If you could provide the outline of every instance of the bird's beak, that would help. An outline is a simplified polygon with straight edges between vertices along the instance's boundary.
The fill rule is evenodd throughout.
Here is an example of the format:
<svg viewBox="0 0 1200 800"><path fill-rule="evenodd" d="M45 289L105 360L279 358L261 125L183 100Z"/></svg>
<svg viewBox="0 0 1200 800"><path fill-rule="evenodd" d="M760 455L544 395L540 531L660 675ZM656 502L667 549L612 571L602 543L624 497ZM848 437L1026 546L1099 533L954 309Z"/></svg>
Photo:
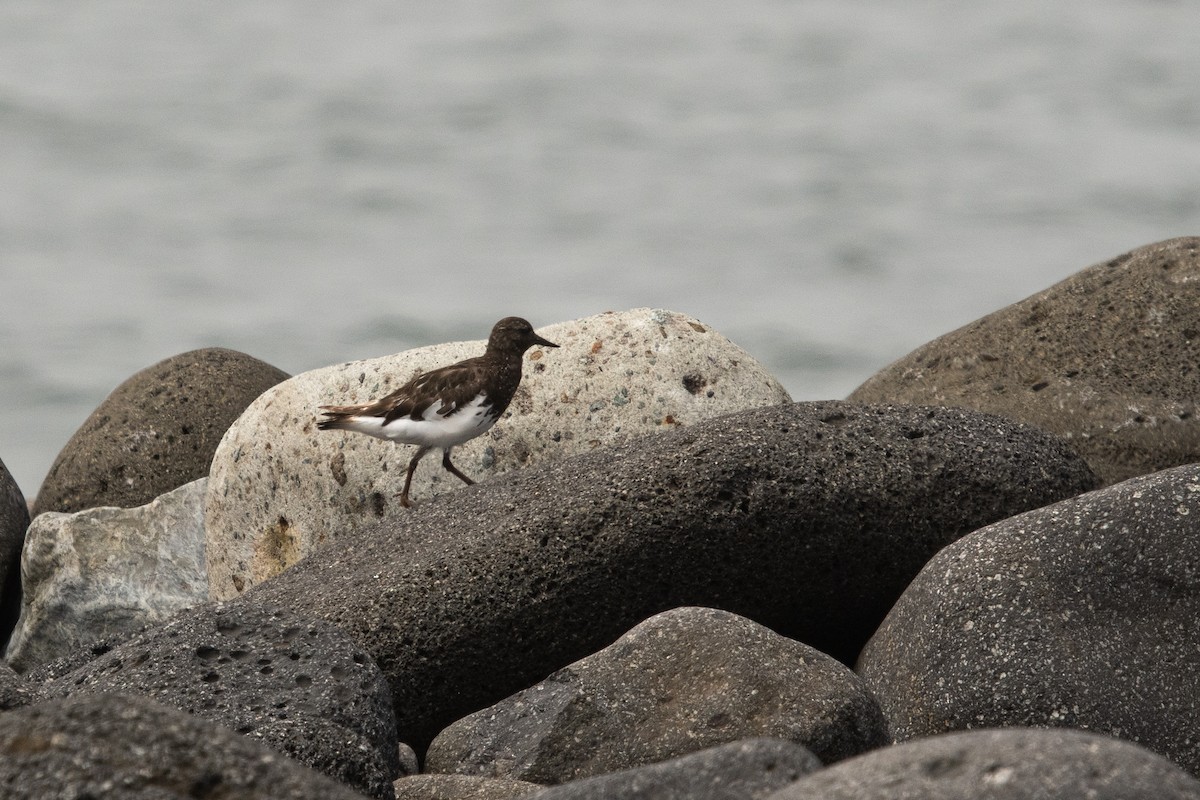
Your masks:
<svg viewBox="0 0 1200 800"><path fill-rule="evenodd" d="M546 347L557 348L560 346L543 338L539 336L535 333L532 340L534 344L538 344Z"/></svg>

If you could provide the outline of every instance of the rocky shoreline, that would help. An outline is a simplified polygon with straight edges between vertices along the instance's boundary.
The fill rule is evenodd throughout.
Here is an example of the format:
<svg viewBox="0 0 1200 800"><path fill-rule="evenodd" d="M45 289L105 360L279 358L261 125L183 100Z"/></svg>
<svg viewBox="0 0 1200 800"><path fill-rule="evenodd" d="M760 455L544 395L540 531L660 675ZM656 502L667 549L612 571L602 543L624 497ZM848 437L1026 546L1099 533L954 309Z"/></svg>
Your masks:
<svg viewBox="0 0 1200 800"><path fill-rule="evenodd" d="M29 515L24 497L0 463L0 551L7 664L0 667L0 782L6 797L747 798L1043 797L1200 798L1200 626L1200 333L1200 239L1186 237L1135 249L935 341L872 377L846 401L795 403L754 358L701 322L672 311L637 309L538 328L562 348L530 352L520 395L495 429L464 447L455 462L480 482L467 488L422 465L410 511L393 502L406 451L378 441L316 432L312 412L322 402L376 394L421 369L476 353L481 343L442 345L289 377L247 355L215 349L182 354L134 375L102 404L61 453Z"/></svg>

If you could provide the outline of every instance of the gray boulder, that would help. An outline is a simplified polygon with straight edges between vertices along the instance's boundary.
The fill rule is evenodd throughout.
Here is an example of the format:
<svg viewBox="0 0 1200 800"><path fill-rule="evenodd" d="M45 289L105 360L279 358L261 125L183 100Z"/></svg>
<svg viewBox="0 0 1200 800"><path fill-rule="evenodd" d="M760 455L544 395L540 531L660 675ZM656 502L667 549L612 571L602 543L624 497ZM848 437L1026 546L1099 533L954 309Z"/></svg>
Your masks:
<svg viewBox="0 0 1200 800"><path fill-rule="evenodd" d="M812 774L769 796L768 800L998 800L1195 800L1200 797L1200 783L1166 760L1136 745L1080 731L1018 729L979 730L925 738L868 753Z"/></svg>
<svg viewBox="0 0 1200 800"><path fill-rule="evenodd" d="M242 800L362 800L362 795L255 742L213 722L137 697L102 694L60 699L0 714L0 782L5 800L44 800L48 798L139 798L162 800L235 797Z"/></svg>
<svg viewBox="0 0 1200 800"><path fill-rule="evenodd" d="M28 530L24 556L24 594L20 617L7 648L6 660L19 673L74 652L90 641L133 632L207 600L208 586L204 558L203 503L206 480L200 479L168 493L147 505L132 509L105 507L69 514L50 512L38 516Z"/></svg>
<svg viewBox="0 0 1200 800"><path fill-rule="evenodd" d="M834 402L779 406L749 411L519 471L333 542L319 559L308 559L249 593L261 602L299 607L342 627L375 656L391 683L402 739L420 752L449 723L531 685L551 672L598 650L650 615L682 605L714 606L738 613L850 664L912 577L942 546L990 522L1085 491L1096 481L1081 459L1057 438L1008 420L961 410L869 407Z"/></svg>
<svg viewBox="0 0 1200 800"><path fill-rule="evenodd" d="M1 459L0 462L0 644L7 640L19 616L21 597L20 560L25 534L30 522L27 503L19 487Z"/></svg>
<svg viewBox="0 0 1200 800"><path fill-rule="evenodd" d="M884 745L890 741L879 705L851 670L824 654L729 612L695 607L674 609L649 618L603 650L551 674L546 680L451 725L431 743L425 770L513 778L551 785L659 762L717 745L755 737L772 737L802 745L827 764Z"/></svg>
<svg viewBox="0 0 1200 800"><path fill-rule="evenodd" d="M395 724L386 683L373 660L336 628L286 611L242 603L237 606L207 605L185 611L167 623L129 639L68 674L47 683L44 690L48 698L110 692L142 695L256 738L276 750L375 797L391 797L391 783L400 773Z"/></svg>
<svg viewBox="0 0 1200 800"><path fill-rule="evenodd" d="M863 652L857 669L879 698L899 740L957 729L1000 726L1057 726L1093 730L1138 743L1173 760L1193 774L1200 774L1200 751L1194 746L1200 725L1200 649L1200 538L1195 534L1200 511L1200 464L1145 476L996 523L958 541L935 556L910 585Z"/></svg>
<svg viewBox="0 0 1200 800"><path fill-rule="evenodd" d="M382 520L410 515L396 500L413 449L359 434L316 430L317 405L359 403L382 397L422 371L482 354L485 342L475 341L424 347L381 358L338 365L303 373L265 393L232 426L213 459L207 517L209 568L213 599L227 599L298 562L323 543ZM532 349L526 356L522 385L504 417L489 432L455 449L454 464L478 481L647 433L670 430L733 411L788 402L783 386L743 350L700 322L669 310L636 309L537 328L540 334L561 346L558 350ZM462 492L464 484L441 468L437 458L429 456L415 473L411 494L418 504L449 491Z"/></svg>
<svg viewBox="0 0 1200 800"><path fill-rule="evenodd" d="M213 454L226 429L259 394L289 376L272 366L237 351L207 347L171 357L133 375L114 390L87 419L59 453L39 491L33 510L34 516L49 511L69 513L101 506L136 507L193 480L207 476Z"/></svg>
<svg viewBox="0 0 1200 800"><path fill-rule="evenodd" d="M32 704L40 699L40 690L38 686L27 681L4 662L0 661L0 711L6 711Z"/></svg>
<svg viewBox="0 0 1200 800"><path fill-rule="evenodd" d="M1185 237L1148 245L1082 271L1046 290L930 342L877 373L848 397L851 401L909 403L965 407L1011 417L1065 437L1081 453L1105 484L1174 466L1200 461L1200 368L1200 237Z"/></svg>
<svg viewBox="0 0 1200 800"><path fill-rule="evenodd" d="M518 780L443 774L421 774L403 777L394 783L395 800L513 800L529 797L543 789L539 785Z"/></svg>
<svg viewBox="0 0 1200 800"><path fill-rule="evenodd" d="M729 743L659 763L574 781L546 789L535 795L536 800L710 800L758 800L821 768L821 763L810 751L790 741L759 738Z"/></svg>

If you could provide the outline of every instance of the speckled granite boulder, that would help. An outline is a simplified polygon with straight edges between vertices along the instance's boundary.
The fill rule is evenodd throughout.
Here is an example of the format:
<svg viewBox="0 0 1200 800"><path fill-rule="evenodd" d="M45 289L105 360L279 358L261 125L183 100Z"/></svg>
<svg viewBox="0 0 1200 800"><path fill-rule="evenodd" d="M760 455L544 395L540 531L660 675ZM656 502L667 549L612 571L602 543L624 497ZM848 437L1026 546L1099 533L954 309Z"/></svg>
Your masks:
<svg viewBox="0 0 1200 800"><path fill-rule="evenodd" d="M21 491L1 459L0 462L0 645L8 638L18 618L21 600L20 560L25 534L30 522L27 503Z"/></svg>
<svg viewBox="0 0 1200 800"><path fill-rule="evenodd" d="M428 751L425 770L521 779L544 784L555 784L658 762L710 747L755 737L772 737L803 745L825 764L889 743L886 724L877 702L854 673L830 657L735 614L709 608L683 607L652 616L603 650L558 671L537 684L451 725L434 740Z"/></svg>
<svg viewBox="0 0 1200 800"><path fill-rule="evenodd" d="M24 596L20 618L4 655L11 666L21 672L72 653L88 642L116 634L136 632L146 625L164 620L179 611L206 601L209 593L204 558L203 504L204 478L167 493L147 505L132 509L105 507L69 514L50 512L38 516L29 528L24 555Z"/></svg>
<svg viewBox="0 0 1200 800"><path fill-rule="evenodd" d="M921 739L898 746L877 750L806 776L782 790L768 796L770 800L1048 800L1200 800L1200 783L1166 760L1136 745L1084 732L1064 730L1008 729L973 731Z"/></svg>
<svg viewBox="0 0 1200 800"><path fill-rule="evenodd" d="M328 367L299 375L261 396L231 428L214 457L208 507L209 570L214 599L226 599L297 562L323 542L386 518L409 514L396 500L413 449L354 433L316 430L317 405L365 402L387 394L421 371L482 354L484 341L425 347L381 358ZM788 402L788 394L768 372L737 346L695 319L670 311L638 309L536 328L539 334L560 345L560 349L533 348L526 356L523 383L508 411L489 432L455 450L454 464L478 481L646 433L668 430L733 411ZM437 457L428 457L415 473L411 494L417 503L465 486L442 469Z"/></svg>
<svg viewBox="0 0 1200 800"><path fill-rule="evenodd" d="M212 456L227 428L260 393L288 377L285 372L242 353L221 348L207 348L179 354L140 371L118 386L85 421L57 456L35 500L34 515L49 511L69 513L100 506L135 507L149 503L156 497L208 474Z"/></svg>
<svg viewBox="0 0 1200 800"><path fill-rule="evenodd" d="M44 687L47 697L113 692L143 695L259 739L276 750L375 797L391 797L391 783L400 772L394 719L387 687L375 663L337 628L281 610L243 603L236 606L206 605L183 612L166 624L137 635Z"/></svg>
<svg viewBox="0 0 1200 800"><path fill-rule="evenodd" d="M420 751L444 727L607 645L647 616L682 605L714 606L735 612L850 663L911 579L939 548L987 523L1079 493L1096 484L1079 456L1055 437L1004 419L962 410L868 407L829 401L756 409L508 474L350 535L250 592L259 601L299 608L342 627L374 655L392 685L401 739Z"/></svg>
<svg viewBox="0 0 1200 800"><path fill-rule="evenodd" d="M1169 467L1200 461L1200 367L1200 237L1187 237L1149 245L1084 270L1042 292L930 342L881 371L849 395L852 401L910 403L967 407L1019 419L1067 438L1106 484Z"/></svg>
<svg viewBox="0 0 1200 800"><path fill-rule="evenodd" d="M1175 761L1194 774L1199 774L1200 688L1200 541L1200 464L1147 475L988 526L941 551L911 584L862 654L858 669L877 694L899 740L970 727L1041 725L1088 729L1136 742Z"/></svg>
<svg viewBox="0 0 1200 800"><path fill-rule="evenodd" d="M709 800L757 800L821 768L821 762L810 752L793 742L774 739L756 738L722 745L658 763L570 782L549 788L536 795L536 800Z"/></svg>
<svg viewBox="0 0 1200 800"><path fill-rule="evenodd" d="M194 800L198 798L238 798L242 800L362 800L363 795L218 724L139 697L103 694L59 699L0 715L0 782L5 800L45 800L49 798L142 798L160 800Z"/></svg>

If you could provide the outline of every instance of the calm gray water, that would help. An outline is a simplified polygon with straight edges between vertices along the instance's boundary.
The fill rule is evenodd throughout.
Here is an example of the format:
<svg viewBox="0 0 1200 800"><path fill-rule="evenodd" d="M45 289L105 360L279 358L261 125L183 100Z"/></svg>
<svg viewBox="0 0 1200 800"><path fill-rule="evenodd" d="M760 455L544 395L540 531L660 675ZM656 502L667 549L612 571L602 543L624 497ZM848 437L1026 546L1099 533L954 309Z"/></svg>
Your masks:
<svg viewBox="0 0 1200 800"><path fill-rule="evenodd" d="M188 349L221 344L295 372L449 339L481 338L500 315L523 314L538 326L614 309L653 305L691 313L735 340L776 372L797 399L841 397L883 365L935 336L1043 288L1084 266L1159 239L1200 232L1200 6L1183 2L888 2L884 0L589 2L209 2L10 0L0 5L0 421L0 455L28 496L34 494L58 450L105 395L136 370Z"/></svg>

